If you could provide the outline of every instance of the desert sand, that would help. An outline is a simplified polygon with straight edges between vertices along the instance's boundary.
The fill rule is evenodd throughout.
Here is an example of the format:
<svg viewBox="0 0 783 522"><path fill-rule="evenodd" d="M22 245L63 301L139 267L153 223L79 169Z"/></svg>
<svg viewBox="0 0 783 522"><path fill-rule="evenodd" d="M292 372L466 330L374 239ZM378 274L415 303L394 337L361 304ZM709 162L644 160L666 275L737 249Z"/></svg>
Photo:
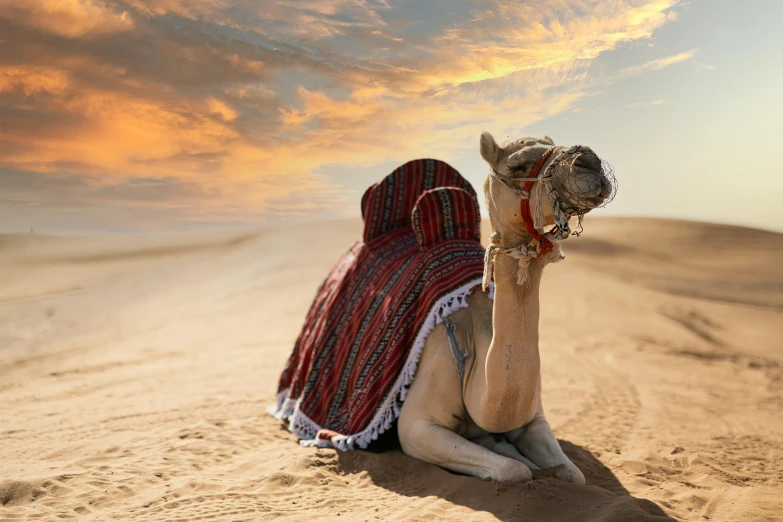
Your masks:
<svg viewBox="0 0 783 522"><path fill-rule="evenodd" d="M742 228L669 220L596 218L587 221L585 235L563 242L566 261L546 268L542 290L541 349L545 407L557 437L589 481L584 487L546 479L506 486L457 475L407 457L398 450L381 453L304 448L264 410L274 400L277 381L317 287L335 260L360 234L359 220L290 224L257 230L170 237L57 237L34 234L0 236L0 520L230 520L455 521L522 520L589 521L698 520L755 521L783 519L783 235Z"/></svg>

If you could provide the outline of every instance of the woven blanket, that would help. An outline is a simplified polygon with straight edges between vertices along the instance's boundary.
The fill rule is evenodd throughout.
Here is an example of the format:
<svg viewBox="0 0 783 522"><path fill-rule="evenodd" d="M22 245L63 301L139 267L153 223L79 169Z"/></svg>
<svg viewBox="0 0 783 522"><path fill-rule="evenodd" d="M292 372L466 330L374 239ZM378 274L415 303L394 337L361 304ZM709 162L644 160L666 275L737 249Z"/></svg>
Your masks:
<svg viewBox="0 0 783 522"><path fill-rule="evenodd" d="M482 283L484 250L480 243L480 216L475 191L461 175L446 163L431 158L407 162L364 193L361 205L365 225L363 237L342 256L320 287L279 382L277 404L269 408L269 413L288 422L288 428L301 439L303 445L333 446L342 450L366 447L391 425L398 416L407 391L412 382L427 335L447 315L466 305L466 296Z"/></svg>

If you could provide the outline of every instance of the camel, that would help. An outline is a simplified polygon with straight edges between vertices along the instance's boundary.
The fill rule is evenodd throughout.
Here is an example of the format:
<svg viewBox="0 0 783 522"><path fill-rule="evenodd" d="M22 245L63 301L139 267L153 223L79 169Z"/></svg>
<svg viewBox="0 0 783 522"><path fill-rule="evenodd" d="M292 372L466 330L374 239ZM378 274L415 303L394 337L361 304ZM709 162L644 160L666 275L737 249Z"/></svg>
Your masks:
<svg viewBox="0 0 783 522"><path fill-rule="evenodd" d="M499 146L491 134L484 132L480 139L480 153L491 169L484 186L492 233L488 264L494 259L494 300L486 292L474 291L468 298L468 306L454 312L431 332L426 341L415 377L402 407L398 422L398 433L403 452L413 457L456 472L496 481L524 482L540 474L584 485L584 475L564 454L546 419L542 403L539 347L539 291L543 267L562 256L556 236L551 239L551 251L532 252L530 245L537 245L526 226L520 201L524 189L518 180L538 178L529 192L529 210L538 233L545 227L558 222L558 205L565 215L566 229L568 216L582 214L605 203L613 191L612 179L608 178L597 155L588 147L556 147L551 139L522 138ZM456 370L450 342L469 354L464 362L464 374Z"/></svg>

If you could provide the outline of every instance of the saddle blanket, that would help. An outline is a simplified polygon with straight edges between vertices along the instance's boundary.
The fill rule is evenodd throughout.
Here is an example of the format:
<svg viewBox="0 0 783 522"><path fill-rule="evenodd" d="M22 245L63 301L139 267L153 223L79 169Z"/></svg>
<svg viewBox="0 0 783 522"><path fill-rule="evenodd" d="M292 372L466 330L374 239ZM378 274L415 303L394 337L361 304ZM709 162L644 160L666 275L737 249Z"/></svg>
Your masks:
<svg viewBox="0 0 783 522"><path fill-rule="evenodd" d="M302 439L300 444L335 447L342 451L365 447L391 426L399 414L408 389L413 380L426 337L434 327L455 310L467 306L466 298L482 281L485 251L480 242L480 215L476 194L469 182L447 163L431 159L409 161L368 189L362 199L363 237L342 256L319 288L278 384L277 404L269 408L269 413L287 422L289 430Z"/></svg>

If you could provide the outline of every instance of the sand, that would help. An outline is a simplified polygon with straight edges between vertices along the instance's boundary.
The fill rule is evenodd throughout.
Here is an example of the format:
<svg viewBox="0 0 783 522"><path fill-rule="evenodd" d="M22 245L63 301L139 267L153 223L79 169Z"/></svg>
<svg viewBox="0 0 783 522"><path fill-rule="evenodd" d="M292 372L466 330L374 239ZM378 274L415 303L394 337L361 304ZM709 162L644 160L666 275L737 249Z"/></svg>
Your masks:
<svg viewBox="0 0 783 522"><path fill-rule="evenodd" d="M545 405L556 436L587 477L587 487L545 479L525 484L501 485L451 473L395 452L373 453L304 448L263 410L273 401L278 377L318 284L336 259L360 233L358 220L277 226L261 230L169 237L62 238L31 234L0 237L0 520L272 520L425 521L548 520L565 521L666 520L783 520L783 235L718 225L649 219L592 219L583 237L564 242L566 261L546 269L542 291L541 347Z"/></svg>

